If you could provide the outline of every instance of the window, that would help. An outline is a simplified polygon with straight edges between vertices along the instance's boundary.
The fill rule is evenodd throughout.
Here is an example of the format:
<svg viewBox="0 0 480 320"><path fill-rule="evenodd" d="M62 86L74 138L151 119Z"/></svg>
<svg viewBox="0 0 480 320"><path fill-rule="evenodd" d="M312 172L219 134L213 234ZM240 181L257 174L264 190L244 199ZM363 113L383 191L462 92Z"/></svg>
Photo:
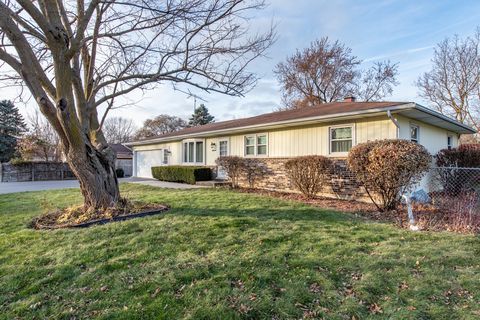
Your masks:
<svg viewBox="0 0 480 320"><path fill-rule="evenodd" d="M203 142L196 142L196 149L195 158L195 162L203 162Z"/></svg>
<svg viewBox="0 0 480 320"><path fill-rule="evenodd" d="M167 149L163 149L163 158L162 163L164 164L168 164L168 162L169 150Z"/></svg>
<svg viewBox="0 0 480 320"><path fill-rule="evenodd" d="M453 137L451 136L447 136L447 147L449 150L452 149L453 145Z"/></svg>
<svg viewBox="0 0 480 320"><path fill-rule="evenodd" d="M268 143L267 134L255 134L253 135L245 136L245 155L248 156L263 156L267 155L268 151Z"/></svg>
<svg viewBox="0 0 480 320"><path fill-rule="evenodd" d="M267 136L265 135L258 135L257 138L257 155L266 155L267 153Z"/></svg>
<svg viewBox="0 0 480 320"><path fill-rule="evenodd" d="M195 162L194 155L195 143L193 142L189 142L188 145L188 162Z"/></svg>
<svg viewBox="0 0 480 320"><path fill-rule="evenodd" d="M330 127L330 153L346 153L352 148L353 142L353 126L346 126L342 127Z"/></svg>
<svg viewBox="0 0 480 320"><path fill-rule="evenodd" d="M255 136L246 136L245 139L245 155L254 155L255 153Z"/></svg>
<svg viewBox="0 0 480 320"><path fill-rule="evenodd" d="M203 163L204 147L204 142L202 141L188 141L183 143L183 162L186 163Z"/></svg>
<svg viewBox="0 0 480 320"><path fill-rule="evenodd" d="M410 127L410 138L412 142L414 142L418 143L419 139L419 127L416 125L411 124Z"/></svg>
<svg viewBox="0 0 480 320"><path fill-rule="evenodd" d="M224 140L219 142L219 157L228 156L228 141L226 140Z"/></svg>

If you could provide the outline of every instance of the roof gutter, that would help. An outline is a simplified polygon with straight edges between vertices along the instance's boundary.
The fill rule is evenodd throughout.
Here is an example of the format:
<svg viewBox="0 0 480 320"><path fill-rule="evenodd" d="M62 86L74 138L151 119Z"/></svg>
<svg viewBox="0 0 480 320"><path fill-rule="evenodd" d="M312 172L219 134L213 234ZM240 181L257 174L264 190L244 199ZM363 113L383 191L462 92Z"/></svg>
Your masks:
<svg viewBox="0 0 480 320"><path fill-rule="evenodd" d="M361 111L347 112L333 115L319 116L274 122L266 124L259 124L234 128L215 130L193 133L176 135L169 137L161 137L148 140L124 143L127 146L137 146L154 144L181 140L195 137L196 138L215 136L226 134L238 133L258 129L273 129L277 127L294 126L300 124L305 125L312 124L327 120L334 121L346 119L360 115L368 115L370 116L381 115L385 112L393 118L392 113L397 111L417 109L418 110L459 126L472 133L476 133L476 131L470 127L434 111L424 107L415 103L404 103L399 105L387 107L371 109ZM398 121L395 125L397 126L397 138L398 136Z"/></svg>
<svg viewBox="0 0 480 320"><path fill-rule="evenodd" d="M440 113L425 107L418 104L415 104L415 108L423 112L424 112L448 122L453 123L471 132L473 134L478 132L469 126L452 119Z"/></svg>

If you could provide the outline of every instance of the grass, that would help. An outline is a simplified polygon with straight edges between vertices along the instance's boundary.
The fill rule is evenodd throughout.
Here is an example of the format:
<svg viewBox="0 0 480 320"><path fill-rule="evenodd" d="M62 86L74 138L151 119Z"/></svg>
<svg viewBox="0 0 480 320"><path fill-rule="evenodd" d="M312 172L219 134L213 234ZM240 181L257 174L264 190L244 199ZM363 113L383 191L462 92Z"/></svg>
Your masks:
<svg viewBox="0 0 480 320"><path fill-rule="evenodd" d="M389 225L365 221L346 214L322 210L293 202L223 190L169 190L137 185L122 185L122 192L129 197L172 205L172 210L166 214L78 230L35 231L25 227L30 220L45 210L81 203L78 189L4 195L0 196L0 319L93 319L239 319L244 318L267 319L317 318L342 319L479 319L480 313L480 241L478 237L446 233L412 233Z"/></svg>

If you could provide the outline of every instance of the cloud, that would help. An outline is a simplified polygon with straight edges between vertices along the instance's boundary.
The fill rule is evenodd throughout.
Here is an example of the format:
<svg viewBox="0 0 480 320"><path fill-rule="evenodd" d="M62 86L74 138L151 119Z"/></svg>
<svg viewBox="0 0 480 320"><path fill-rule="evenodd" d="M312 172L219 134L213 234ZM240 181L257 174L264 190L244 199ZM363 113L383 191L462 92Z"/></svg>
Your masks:
<svg viewBox="0 0 480 320"><path fill-rule="evenodd" d="M363 60L363 62L369 62L378 60L382 60L400 56L417 53L420 52L433 49L435 47L432 45L428 46L427 46L409 49L397 52L381 55L370 57L366 59Z"/></svg>

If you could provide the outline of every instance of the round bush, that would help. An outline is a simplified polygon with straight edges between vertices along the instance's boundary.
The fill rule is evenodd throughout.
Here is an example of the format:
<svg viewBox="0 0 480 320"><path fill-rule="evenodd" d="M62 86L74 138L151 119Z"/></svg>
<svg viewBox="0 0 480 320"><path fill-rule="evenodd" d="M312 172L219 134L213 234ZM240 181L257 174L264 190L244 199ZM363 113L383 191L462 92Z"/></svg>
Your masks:
<svg viewBox="0 0 480 320"><path fill-rule="evenodd" d="M328 179L331 172L332 164L331 160L329 158L322 156L315 156L304 156L295 158L287 161L285 164L287 175L298 190L307 197L312 198L323 189Z"/></svg>
<svg viewBox="0 0 480 320"><path fill-rule="evenodd" d="M423 146L413 142L405 140L380 140L360 144L352 148L349 154L347 162L349 168L354 174L357 180L362 183L372 201L380 211L392 210L397 207L403 194L412 188L415 184L419 182L430 166L431 162L431 156Z"/></svg>

